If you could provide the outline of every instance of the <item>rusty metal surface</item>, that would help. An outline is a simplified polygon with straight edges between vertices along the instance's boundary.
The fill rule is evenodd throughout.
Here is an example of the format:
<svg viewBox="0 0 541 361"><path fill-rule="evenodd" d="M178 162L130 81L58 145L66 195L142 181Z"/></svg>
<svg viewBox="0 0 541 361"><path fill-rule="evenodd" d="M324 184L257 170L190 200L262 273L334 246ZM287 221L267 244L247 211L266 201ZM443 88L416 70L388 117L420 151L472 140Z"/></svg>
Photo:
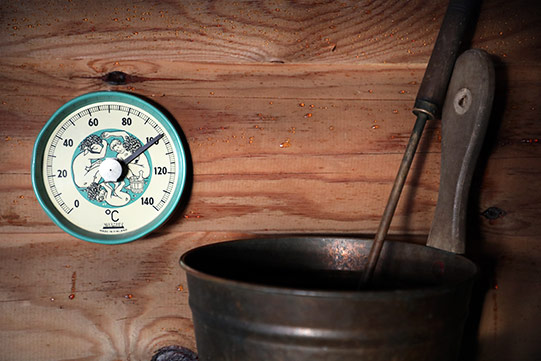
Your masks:
<svg viewBox="0 0 541 361"><path fill-rule="evenodd" d="M397 242L386 242L374 276L374 289L357 291L357 281L365 266L371 240L334 237L279 237L227 242L201 247L188 252L180 260L187 273L190 299L200 360L204 361L311 360L341 361L366 360L455 360L458 352L464 322L468 312L468 300L476 268L474 264L462 257L427 247Z"/></svg>

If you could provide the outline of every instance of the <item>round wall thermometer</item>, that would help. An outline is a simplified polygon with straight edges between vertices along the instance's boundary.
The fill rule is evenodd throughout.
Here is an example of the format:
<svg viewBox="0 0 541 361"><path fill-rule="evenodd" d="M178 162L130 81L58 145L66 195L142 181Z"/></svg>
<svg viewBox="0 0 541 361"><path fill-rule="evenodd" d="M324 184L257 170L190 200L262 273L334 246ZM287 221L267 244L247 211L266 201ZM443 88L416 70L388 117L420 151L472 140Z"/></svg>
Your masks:
<svg viewBox="0 0 541 361"><path fill-rule="evenodd" d="M78 238L96 243L115 244L128 242L144 236L165 222L179 202L186 182L186 153L178 133L165 114L152 104L139 97L127 93L103 91L86 94L69 101L54 113L40 133L35 143L32 162L32 180L35 193L41 205L53 221L66 232Z"/></svg>

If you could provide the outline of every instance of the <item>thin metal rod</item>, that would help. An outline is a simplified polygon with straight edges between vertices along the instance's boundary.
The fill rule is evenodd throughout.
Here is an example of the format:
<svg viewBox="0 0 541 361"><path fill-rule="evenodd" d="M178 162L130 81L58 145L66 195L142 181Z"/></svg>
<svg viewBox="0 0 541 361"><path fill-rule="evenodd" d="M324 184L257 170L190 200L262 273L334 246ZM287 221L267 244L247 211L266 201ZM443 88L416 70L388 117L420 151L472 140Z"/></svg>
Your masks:
<svg viewBox="0 0 541 361"><path fill-rule="evenodd" d="M419 113L413 129L406 149L391 191L387 204L382 217L373 243L368 258L368 264L366 269L362 276L360 287L367 286L371 281L386 237L394 214L403 188L416 151L428 117L426 113Z"/></svg>

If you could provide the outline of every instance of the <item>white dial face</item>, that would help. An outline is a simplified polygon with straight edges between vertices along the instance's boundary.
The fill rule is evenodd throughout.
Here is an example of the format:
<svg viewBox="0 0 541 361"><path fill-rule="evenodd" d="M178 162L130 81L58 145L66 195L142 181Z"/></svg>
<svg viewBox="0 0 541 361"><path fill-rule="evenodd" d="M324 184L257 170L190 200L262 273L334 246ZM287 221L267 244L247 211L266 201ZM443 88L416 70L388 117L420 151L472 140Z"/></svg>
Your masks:
<svg viewBox="0 0 541 361"><path fill-rule="evenodd" d="M42 176L45 189L50 200L60 215L74 225L86 231L99 235L117 235L139 231L164 215L162 214L173 199L172 194L177 187L179 182L178 169L180 162L178 151L172 142L176 138L155 118L137 106L113 101L104 101L81 107L61 120L53 131L46 144L43 156ZM162 138L148 147L144 152L125 165L119 179L115 181L118 170L115 166L115 159L121 163L135 152L161 134Z"/></svg>

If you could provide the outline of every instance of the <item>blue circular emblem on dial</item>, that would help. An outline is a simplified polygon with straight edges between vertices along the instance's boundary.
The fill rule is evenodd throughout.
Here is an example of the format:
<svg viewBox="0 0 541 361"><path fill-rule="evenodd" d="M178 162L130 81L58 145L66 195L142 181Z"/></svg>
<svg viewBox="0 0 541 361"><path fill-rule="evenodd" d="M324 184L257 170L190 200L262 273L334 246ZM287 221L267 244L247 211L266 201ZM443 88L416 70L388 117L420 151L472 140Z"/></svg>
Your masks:
<svg viewBox="0 0 541 361"><path fill-rule="evenodd" d="M151 181L152 173L152 160L145 152L131 162L126 174L117 182L106 182L100 174L100 166L106 158L124 160L143 145L141 141L127 131L116 129L107 129L102 131L94 132L83 139L74 152L71 169L74 183L82 197L92 203L105 208L123 207L136 201L146 190Z"/></svg>

